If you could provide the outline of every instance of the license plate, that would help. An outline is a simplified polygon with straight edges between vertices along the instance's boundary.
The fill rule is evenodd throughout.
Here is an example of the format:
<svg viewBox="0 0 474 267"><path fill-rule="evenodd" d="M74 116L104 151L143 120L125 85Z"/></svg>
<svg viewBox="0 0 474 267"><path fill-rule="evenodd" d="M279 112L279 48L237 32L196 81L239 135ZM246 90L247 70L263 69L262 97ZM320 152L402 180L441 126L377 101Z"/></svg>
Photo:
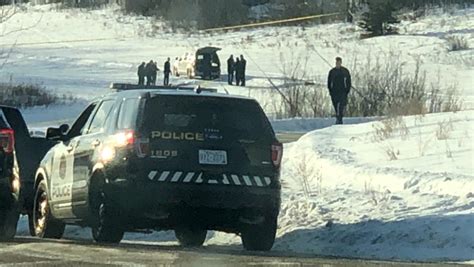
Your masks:
<svg viewBox="0 0 474 267"><path fill-rule="evenodd" d="M225 151L211 150L199 150L199 164L214 165L227 165L227 152Z"/></svg>

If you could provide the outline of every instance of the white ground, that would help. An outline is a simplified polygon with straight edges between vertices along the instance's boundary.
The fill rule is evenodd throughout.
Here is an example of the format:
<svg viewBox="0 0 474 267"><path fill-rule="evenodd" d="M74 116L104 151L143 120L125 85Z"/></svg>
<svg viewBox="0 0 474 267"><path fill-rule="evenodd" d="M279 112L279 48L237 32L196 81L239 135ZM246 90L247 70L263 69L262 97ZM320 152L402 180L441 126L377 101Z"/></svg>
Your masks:
<svg viewBox="0 0 474 267"><path fill-rule="evenodd" d="M370 119L352 119L357 125L331 126L332 119L273 121L274 128L283 131L311 131L297 142L285 146L282 172L283 202L275 250L279 251L379 259L469 261L474 259L474 178L473 111L457 112L404 118L396 124L374 122ZM27 29L0 37L0 46L7 51L16 43L0 75L0 81L37 82L58 93L70 93L82 99L75 104L25 110L26 121L39 127L70 120L84 107L85 101L104 93L109 82L135 81L136 67L140 61L155 59L160 62L202 45L222 46L222 61L230 53L246 55L248 59L249 87L244 89L229 87L220 82L209 84L226 88L233 93L255 96L265 107L274 104L256 88L270 88L261 69L278 83L281 76L280 56L308 57L313 63L310 67L316 81L323 83L329 67L307 47L313 44L325 58L331 59L340 54L349 64L357 59L362 65L370 57L392 58L391 54L404 61L412 69L416 58L420 58L430 81L445 87L455 81L462 90L466 108L474 107L473 69L474 9L456 11L452 14L437 13L413 23L403 22L401 35L361 40L357 39L358 30L351 25L337 24L302 28L298 27L265 28L234 33L191 35L169 33L165 26L142 17L126 17L109 9L83 13L67 10L55 10L45 7L27 7L5 24L0 25L0 32L23 28ZM458 52L447 52L445 37L450 34L461 35L469 40L472 49ZM130 234L125 237L130 241L148 241L175 242L170 232L150 235ZM240 240L231 234L211 233L207 244L238 245ZM90 238L89 231L71 227L65 236L72 238ZM93 42L70 42L31 45L26 43L92 39L107 38ZM27 234L26 225L22 219L19 234ZM393 124L395 131L385 130Z"/></svg>

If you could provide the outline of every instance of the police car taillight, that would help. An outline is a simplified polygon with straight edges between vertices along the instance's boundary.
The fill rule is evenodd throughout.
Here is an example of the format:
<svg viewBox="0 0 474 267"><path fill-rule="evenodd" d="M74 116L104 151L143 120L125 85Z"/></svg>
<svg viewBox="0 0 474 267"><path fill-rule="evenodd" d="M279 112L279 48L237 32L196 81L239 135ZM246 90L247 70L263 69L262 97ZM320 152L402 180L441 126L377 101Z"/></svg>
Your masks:
<svg viewBox="0 0 474 267"><path fill-rule="evenodd" d="M135 134L133 130L125 130L125 131L117 133L114 137L115 141L115 146L118 147L124 147L132 145L135 143Z"/></svg>
<svg viewBox="0 0 474 267"><path fill-rule="evenodd" d="M5 153L12 153L14 149L14 141L15 143L14 135L14 131L11 129L0 129L0 146Z"/></svg>
<svg viewBox="0 0 474 267"><path fill-rule="evenodd" d="M276 167L280 167L283 153L283 145L280 143L275 143L277 144L273 144L271 148L272 148L272 161L274 166Z"/></svg>

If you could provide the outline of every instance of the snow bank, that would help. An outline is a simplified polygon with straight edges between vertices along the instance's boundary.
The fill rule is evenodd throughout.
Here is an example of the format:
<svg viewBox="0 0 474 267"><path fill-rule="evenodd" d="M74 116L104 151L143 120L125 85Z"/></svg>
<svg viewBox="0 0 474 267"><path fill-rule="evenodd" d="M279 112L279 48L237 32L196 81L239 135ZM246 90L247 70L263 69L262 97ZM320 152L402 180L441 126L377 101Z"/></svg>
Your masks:
<svg viewBox="0 0 474 267"><path fill-rule="evenodd" d="M473 139L474 111L456 113L436 114L403 118L390 136L381 140L375 130L383 126L383 122L374 122L353 126L335 126L309 133L296 142L285 147L282 181L284 185L284 201L279 223L279 236L275 250L301 252L322 255L385 259L433 261L438 260L474 260L474 231L472 227L474 220L474 152ZM393 149L397 160L388 156L387 151ZM439 129L448 129L444 136L438 133Z"/></svg>

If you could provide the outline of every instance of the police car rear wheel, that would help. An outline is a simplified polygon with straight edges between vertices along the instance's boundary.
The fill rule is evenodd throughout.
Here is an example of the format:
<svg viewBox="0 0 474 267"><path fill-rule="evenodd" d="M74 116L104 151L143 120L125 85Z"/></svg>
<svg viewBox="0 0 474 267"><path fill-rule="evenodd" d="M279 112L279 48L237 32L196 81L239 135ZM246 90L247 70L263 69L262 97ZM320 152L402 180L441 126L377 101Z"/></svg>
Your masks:
<svg viewBox="0 0 474 267"><path fill-rule="evenodd" d="M272 247L275 240L277 225L277 218L269 216L263 223L256 225L247 225L243 227L241 235L243 246L246 250L253 251L269 251Z"/></svg>
<svg viewBox="0 0 474 267"><path fill-rule="evenodd" d="M0 241L7 241L13 239L16 233L16 230L19 217L19 213L17 209L13 207L14 208L4 210L0 210Z"/></svg>
<svg viewBox="0 0 474 267"><path fill-rule="evenodd" d="M99 243L118 243L123 239L124 232L117 223L116 217L116 212L106 203L105 194L99 191L99 196L96 198L98 202L95 205L95 211L96 221L92 227L92 235L94 240Z"/></svg>
<svg viewBox="0 0 474 267"><path fill-rule="evenodd" d="M49 238L60 239L63 235L65 228L65 224L60 221L53 218L51 214L48 198L47 189L46 185L44 180L40 182L36 191L34 202L33 221L34 230L36 236L43 238Z"/></svg>
<svg viewBox="0 0 474 267"><path fill-rule="evenodd" d="M207 234L207 230L203 229L198 229L187 227L182 227L175 229L175 235L179 242L181 246L186 247L197 247L202 246L205 241Z"/></svg>

